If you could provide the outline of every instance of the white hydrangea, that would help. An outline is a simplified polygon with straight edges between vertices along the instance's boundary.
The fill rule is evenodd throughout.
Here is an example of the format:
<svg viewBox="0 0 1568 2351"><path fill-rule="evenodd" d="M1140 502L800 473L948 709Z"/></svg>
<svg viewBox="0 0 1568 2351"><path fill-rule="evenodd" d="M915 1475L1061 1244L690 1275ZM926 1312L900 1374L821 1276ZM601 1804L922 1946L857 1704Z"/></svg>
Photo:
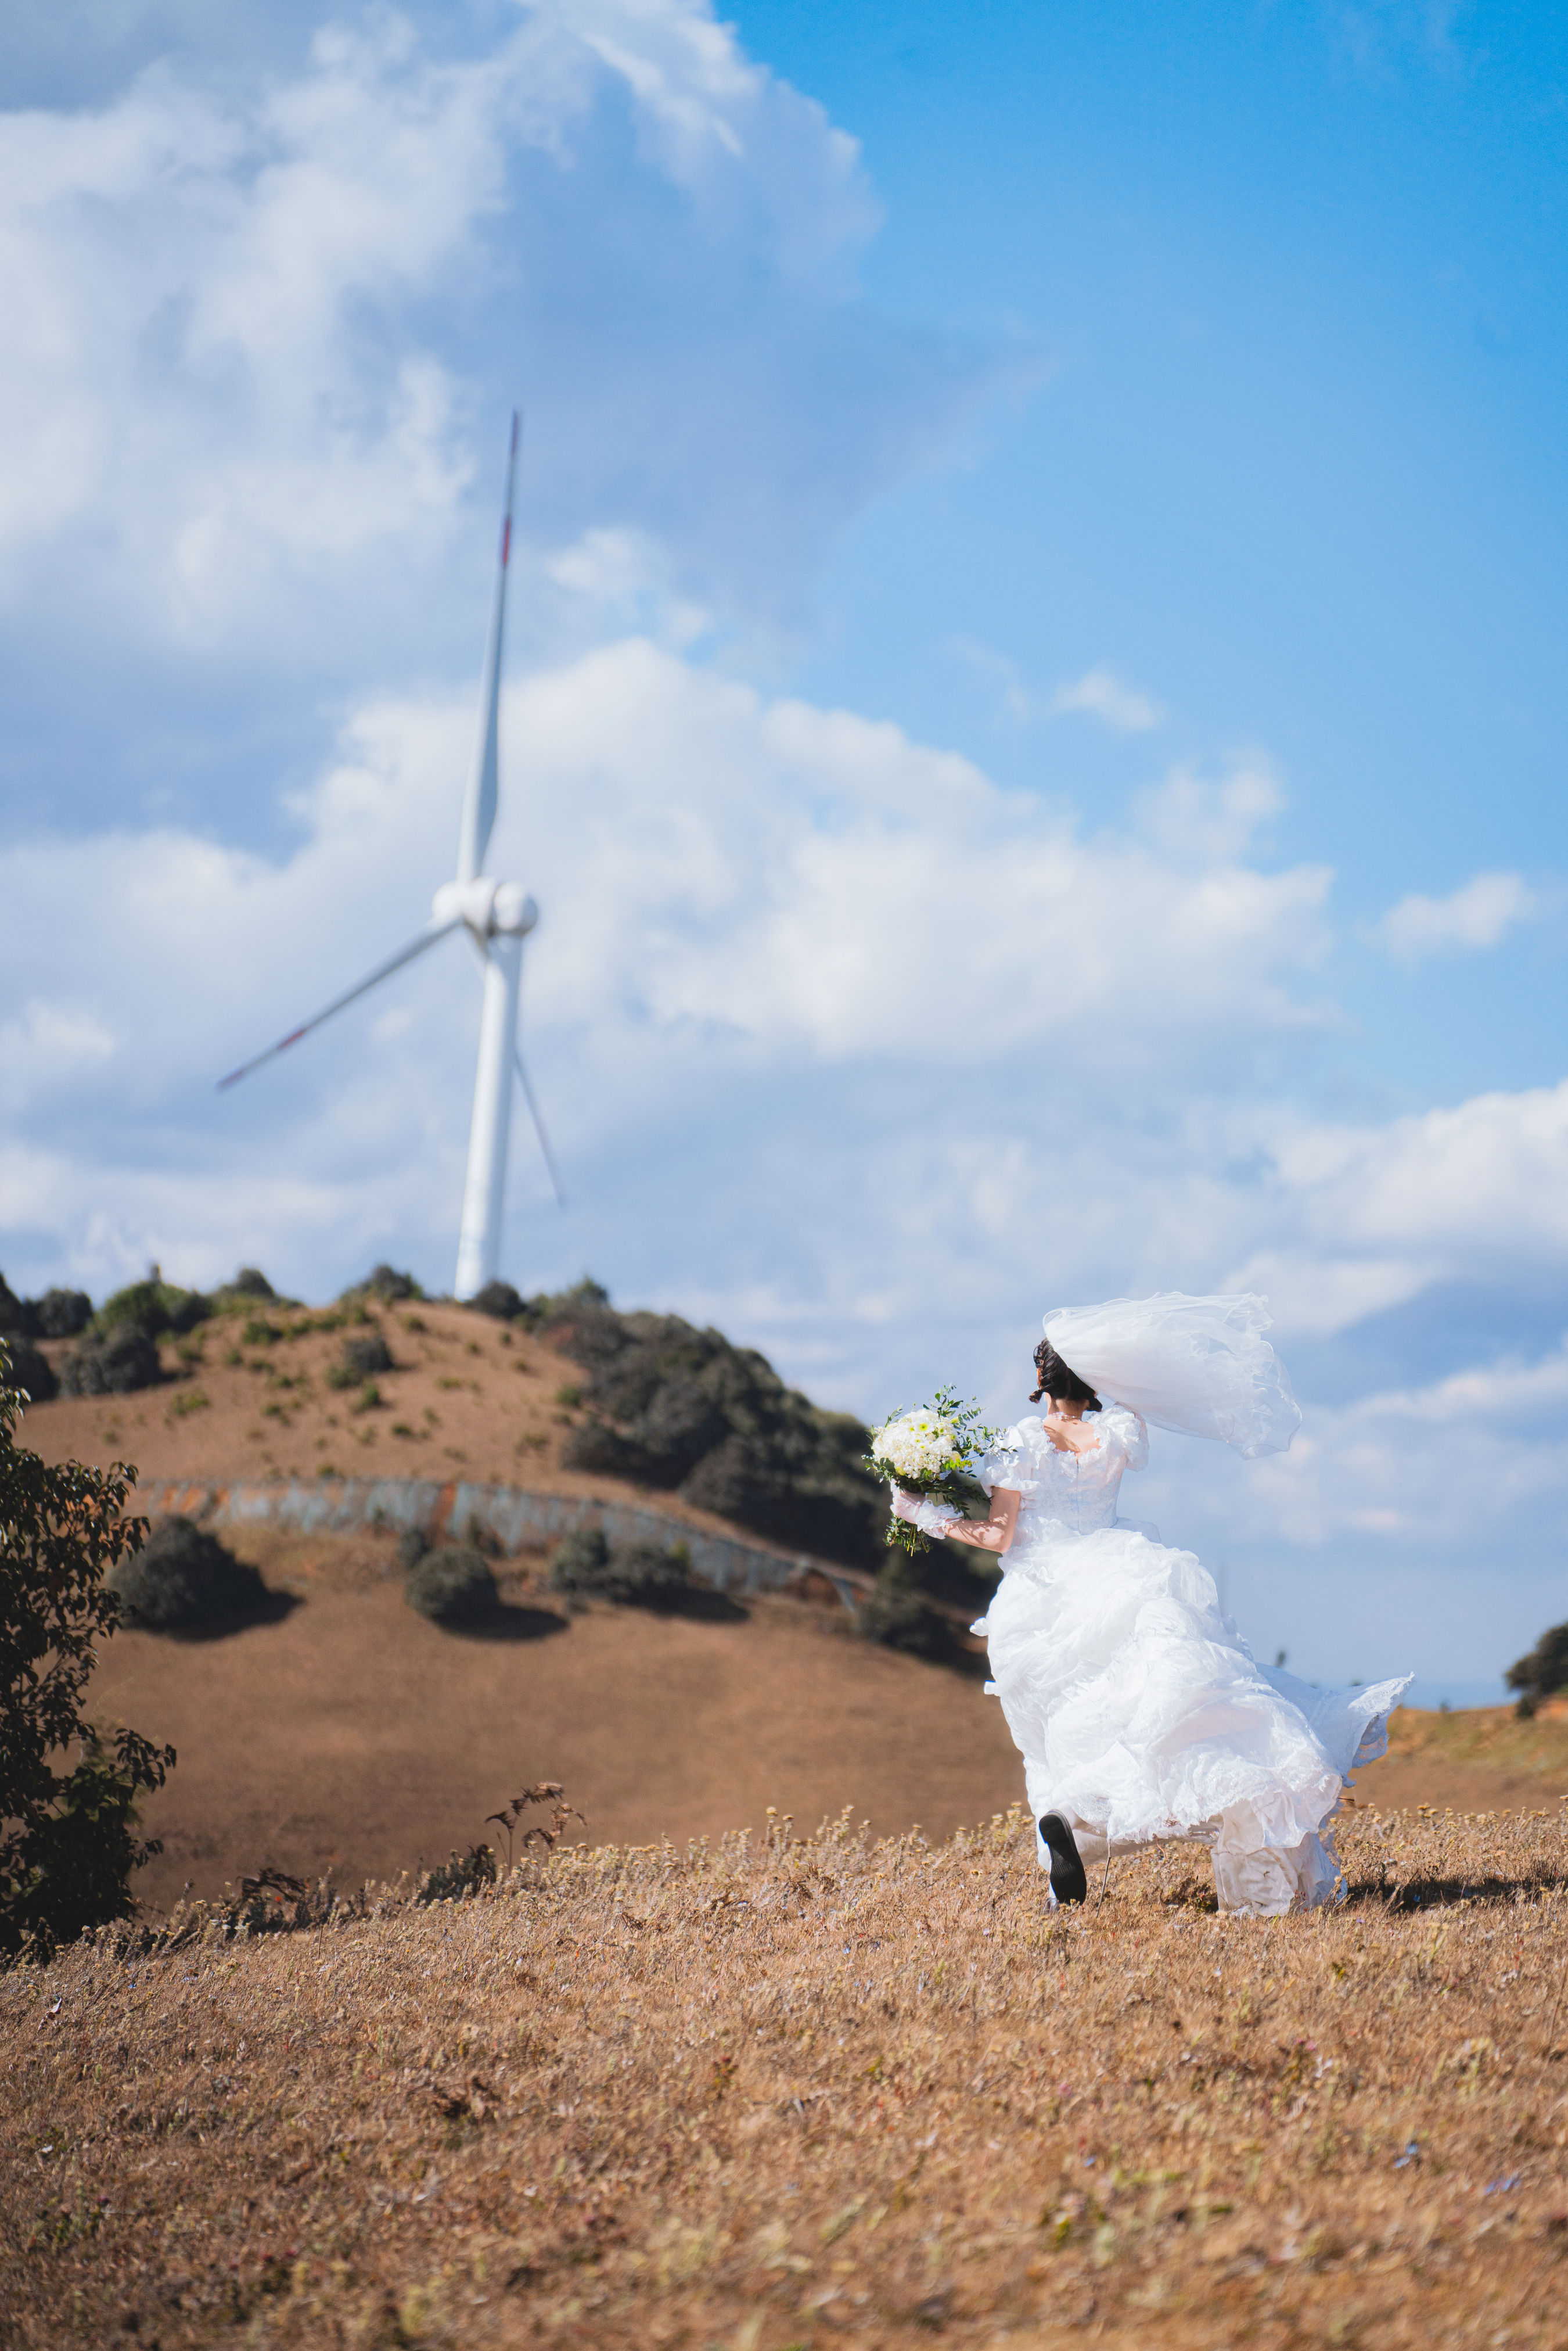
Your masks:
<svg viewBox="0 0 1568 2351"><path fill-rule="evenodd" d="M874 1456L888 1464L902 1476L912 1479L933 1479L941 1473L954 1456L957 1434L953 1422L925 1409L916 1409L890 1421L875 1433L871 1446Z"/></svg>

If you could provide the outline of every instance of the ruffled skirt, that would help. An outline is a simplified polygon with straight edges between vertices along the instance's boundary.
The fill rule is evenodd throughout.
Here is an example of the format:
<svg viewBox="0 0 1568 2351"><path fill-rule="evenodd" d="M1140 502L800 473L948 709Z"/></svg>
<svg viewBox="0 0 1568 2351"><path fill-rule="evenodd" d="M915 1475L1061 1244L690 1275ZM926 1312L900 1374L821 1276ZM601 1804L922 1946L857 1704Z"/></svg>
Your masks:
<svg viewBox="0 0 1568 2351"><path fill-rule="evenodd" d="M992 1681L1023 1757L1032 1815L1058 1811L1071 1823L1087 1863L1169 1840L1199 1840L1210 1848L1221 1909L1262 1916L1314 1907L1343 1891L1330 1826L1351 1770L1386 1752L1388 1718L1410 1683L1408 1676L1354 1690L1322 1690L1257 1663L1231 1619L1220 1614L1215 1583L1198 1559L1121 1522L1089 1533L1027 1531L1014 1545L989 1614L974 1629L987 1637Z"/></svg>

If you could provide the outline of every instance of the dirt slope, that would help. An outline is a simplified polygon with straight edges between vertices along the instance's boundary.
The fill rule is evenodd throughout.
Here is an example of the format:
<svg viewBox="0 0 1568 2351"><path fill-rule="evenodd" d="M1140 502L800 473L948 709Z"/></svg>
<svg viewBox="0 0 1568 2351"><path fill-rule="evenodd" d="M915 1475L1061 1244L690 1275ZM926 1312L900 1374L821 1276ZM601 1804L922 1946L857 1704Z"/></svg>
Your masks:
<svg viewBox="0 0 1568 2351"><path fill-rule="evenodd" d="M48 1460L131 1461L142 1479L238 1481L279 1476L413 1477L515 1485L536 1490L646 1502L651 1498L622 1480L562 1469L559 1443L572 1419L576 1368L557 1352L521 1332L457 1306L424 1303L374 1311L366 1324L327 1329L324 1314L270 1304L253 1317L226 1317L201 1326L187 1342L161 1348L165 1384L123 1397L61 1398L28 1409L20 1439ZM397 1367L376 1377L377 1400L327 1384L347 1340L374 1331L384 1335ZM671 1517L719 1531L725 1523L663 1494L655 1499ZM57 1362L68 1342L44 1348Z"/></svg>
<svg viewBox="0 0 1568 2351"><path fill-rule="evenodd" d="M347 1881L389 1876L490 1835L483 1819L524 1785L544 1777L564 1782L594 1840L642 1844L763 1825L769 1802L808 1825L852 1802L881 1830L921 1823L937 1834L1002 1808L1021 1792L1021 1774L999 1708L969 1678L850 1638L836 1611L764 1602L747 1618L705 1621L606 1608L568 1618L548 1594L510 1585L509 1635L475 1638L439 1629L407 1607L388 1545L276 1541L264 1536L241 1543L275 1586L307 1595L286 1620L196 1644L130 1630L115 1635L92 1689L96 1708L178 1748L180 1765L147 1819L168 1850L142 1876L138 1891L156 1905L176 1898L187 1878L204 1895L266 1862L307 1876L332 1865Z"/></svg>

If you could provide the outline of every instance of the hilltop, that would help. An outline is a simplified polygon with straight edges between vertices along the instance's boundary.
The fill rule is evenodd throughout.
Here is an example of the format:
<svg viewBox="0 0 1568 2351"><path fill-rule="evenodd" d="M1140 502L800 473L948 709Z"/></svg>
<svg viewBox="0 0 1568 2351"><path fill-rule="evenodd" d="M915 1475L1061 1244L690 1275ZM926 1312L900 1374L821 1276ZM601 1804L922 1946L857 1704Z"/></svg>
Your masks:
<svg viewBox="0 0 1568 2351"><path fill-rule="evenodd" d="M609 1468L574 1469L562 1460L563 1440L588 1424L583 1373L573 1358L519 1322L505 1322L448 1302L376 1301L372 1296L348 1308L314 1310L258 1299L247 1311L218 1317L159 1344L161 1384L123 1395L59 1396L26 1413L21 1439L49 1461L130 1459L143 1485L368 1476L472 1480L582 1498L647 1503L647 1487ZM341 1388L330 1384L343 1363L345 1339L383 1336L393 1367ZM674 1520L731 1532L732 1521L660 1489L658 1506ZM57 1366L74 1342L40 1342L41 1352Z"/></svg>

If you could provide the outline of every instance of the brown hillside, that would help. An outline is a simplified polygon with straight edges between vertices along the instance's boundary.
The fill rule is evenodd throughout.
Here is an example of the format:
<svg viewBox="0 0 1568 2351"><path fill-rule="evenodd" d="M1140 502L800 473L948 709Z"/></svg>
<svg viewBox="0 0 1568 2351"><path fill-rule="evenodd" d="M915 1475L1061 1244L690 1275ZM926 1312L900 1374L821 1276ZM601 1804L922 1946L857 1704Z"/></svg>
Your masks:
<svg viewBox="0 0 1568 2351"><path fill-rule="evenodd" d="M647 1503L649 1496L619 1479L576 1474L559 1466L560 1439L576 1416L570 1399L582 1375L568 1358L522 1331L456 1305L422 1302L372 1310L363 1325L326 1328L332 1317L267 1301L253 1315L226 1315L160 1349L166 1384L122 1397L60 1398L28 1409L19 1439L50 1461L129 1459L145 1483L179 1479L235 1482L279 1477L404 1477L523 1486L540 1491ZM376 1377L377 1402L327 1384L347 1339L374 1331L384 1335L397 1368ZM718 1519L661 1494L657 1506L670 1517L719 1531L734 1531ZM70 1343L55 1342L43 1350L57 1363Z"/></svg>
<svg viewBox="0 0 1568 2351"><path fill-rule="evenodd" d="M717 1622L598 1606L568 1617L559 1599L516 1575L504 1584L510 1604L499 1634L471 1636L436 1627L406 1605L389 1541L280 1537L265 1531L234 1538L274 1585L305 1596L286 1619L196 1643L127 1629L108 1645L91 1695L96 1709L177 1747L179 1766L146 1816L167 1852L140 1876L138 1892L159 1907L177 1898L187 1879L204 1896L266 1862L304 1876L332 1867L342 1884L393 1876L490 1834L483 1819L523 1786L545 1776L566 1782L595 1842L680 1841L763 1823L770 1802L811 1826L849 1800L881 1829L921 1823L936 1834L1008 1804L1019 1792L1019 1766L999 1708L968 1677L854 1640L839 1613L777 1600Z"/></svg>

